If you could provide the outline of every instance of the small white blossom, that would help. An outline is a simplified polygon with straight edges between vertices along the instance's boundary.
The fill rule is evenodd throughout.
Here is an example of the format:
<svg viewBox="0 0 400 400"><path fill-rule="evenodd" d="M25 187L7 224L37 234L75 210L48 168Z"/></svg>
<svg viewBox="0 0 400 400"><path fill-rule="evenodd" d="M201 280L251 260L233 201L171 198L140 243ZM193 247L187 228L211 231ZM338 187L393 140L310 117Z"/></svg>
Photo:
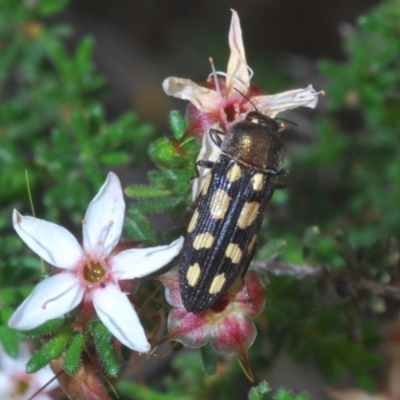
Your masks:
<svg viewBox="0 0 400 400"><path fill-rule="evenodd" d="M230 55L226 73L214 71L213 76L217 74L225 76L225 82L219 82L214 78L215 88L211 89L197 84L189 79L173 77L166 78L163 83L163 88L166 94L189 101L198 109L206 113L215 113L218 109L222 115L229 106L236 106L237 114L231 119L226 114L221 116L222 122L234 122L248 112L251 106L241 94L248 96L253 104L257 107L259 112L273 118L280 112L302 106L313 108L317 105L318 94L311 85L303 89L296 89L273 95L263 95L255 94L251 87L252 69L247 65L239 17L236 11L232 10L232 16L229 34Z"/></svg>
<svg viewBox="0 0 400 400"><path fill-rule="evenodd" d="M54 374L48 365L39 371L33 374L26 374L26 365L31 356L29 349L26 343L21 343L18 358L11 358L4 350L0 344L0 399L9 400L29 400L36 392L41 391L34 398L37 400L52 400L46 393L54 389L58 386L58 382L55 378L48 386L47 384L54 378Z"/></svg>
<svg viewBox="0 0 400 400"><path fill-rule="evenodd" d="M58 273L40 282L31 294L20 306L9 320L9 327L21 330L33 329L47 321L64 315L80 304L83 299L91 301L99 318L114 336L127 347L139 352L146 352L151 348L137 314L127 296L118 286L118 281L143 277L156 271L168 263L180 252L183 242L182 237L169 245L142 249L130 249L117 253L113 252L120 239L124 220L125 204L119 178L113 173L109 173L106 181L88 207L83 224L83 246L81 246L72 234L61 226L35 218L21 215L14 209L13 226L21 238L31 249L44 260L58 269Z"/></svg>

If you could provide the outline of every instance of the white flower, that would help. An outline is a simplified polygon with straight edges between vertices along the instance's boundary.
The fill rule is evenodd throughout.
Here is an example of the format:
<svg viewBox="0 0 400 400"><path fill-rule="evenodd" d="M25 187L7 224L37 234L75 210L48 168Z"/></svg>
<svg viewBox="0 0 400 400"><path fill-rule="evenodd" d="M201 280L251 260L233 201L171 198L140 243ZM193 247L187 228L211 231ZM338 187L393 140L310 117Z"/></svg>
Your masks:
<svg viewBox="0 0 400 400"><path fill-rule="evenodd" d="M19 356L15 359L9 356L0 344L0 398L6 400L28 400L55 376L48 365L36 373L30 374L26 374L26 365L31 356L29 349L26 343L21 343L20 346ZM35 396L35 400L51 400L51 397L45 394L58 386L58 381L54 380L48 385L41 392Z"/></svg>
<svg viewBox="0 0 400 400"><path fill-rule="evenodd" d="M121 291L118 285L118 280L140 278L156 271L168 263L180 252L183 242L182 237L169 245L142 249L132 249L113 254L113 251L119 241L123 225L125 206L120 181L114 173L109 173L106 181L88 207L83 224L83 246L81 246L72 234L61 226L35 218L21 215L15 210L13 216L14 228L25 243L41 258L59 269L59 273L48 278L39 283L31 294L14 313L8 323L10 327L21 330L33 329L47 321L64 315L80 304L83 299L91 301L99 318L109 330L121 343L138 352L147 352L150 347L138 317L126 294Z"/></svg>
<svg viewBox="0 0 400 400"><path fill-rule="evenodd" d="M163 83L163 88L166 94L182 99L190 101L197 109L209 114L216 114L219 121L229 128L229 124L243 117L253 107L240 93L246 95L257 108L259 112L273 118L280 112L302 106L314 108L318 102L318 94L311 85L304 89L296 89L273 95L260 95L260 90L251 87L252 69L247 65L239 17L236 11L232 10L232 16L229 35L230 56L226 73L213 71L213 80L209 80L210 88L199 85L189 79L173 77L166 78ZM216 75L225 75L225 81L217 80Z"/></svg>
<svg viewBox="0 0 400 400"><path fill-rule="evenodd" d="M302 106L314 108L318 101L318 95L324 92L316 92L310 84L307 88L292 90L273 95L264 95L262 90L251 84L252 72L251 68L247 65L239 17L236 11L232 10L232 16L229 34L230 57L228 63L227 72L218 72L214 70L207 82L206 87L197 84L189 79L173 77L166 78L163 83L163 88L166 94L189 101L199 112L195 112L188 106L189 125L188 132L202 136L202 146L197 160L216 161L221 153L220 149L213 143L208 134L204 134L211 128L221 129L221 125L226 131L235 122L243 119L248 112L255 106L260 113L273 118L280 112ZM199 178L193 182L192 193L193 200L197 197L203 185L205 179L209 171L199 167ZM225 79L218 79L217 75L225 76Z"/></svg>

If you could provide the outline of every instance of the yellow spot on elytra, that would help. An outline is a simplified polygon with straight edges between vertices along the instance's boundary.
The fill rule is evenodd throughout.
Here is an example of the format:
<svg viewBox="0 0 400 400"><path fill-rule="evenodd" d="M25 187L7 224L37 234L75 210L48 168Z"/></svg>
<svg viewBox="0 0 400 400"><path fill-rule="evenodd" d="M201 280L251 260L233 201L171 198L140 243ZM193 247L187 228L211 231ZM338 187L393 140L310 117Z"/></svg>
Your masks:
<svg viewBox="0 0 400 400"><path fill-rule="evenodd" d="M231 197L224 190L220 189L218 189L213 196L211 200L210 211L210 213L214 219L221 219L224 217L227 210L229 206L231 199Z"/></svg>
<svg viewBox="0 0 400 400"><path fill-rule="evenodd" d="M198 263L194 263L196 264L189 266L186 276L188 283L191 287L195 286L198 281L199 278L201 273L201 269L199 264Z"/></svg>
<svg viewBox="0 0 400 400"><path fill-rule="evenodd" d="M224 273L222 273L215 276L211 284L209 291L210 294L215 294L220 292L222 288L226 281L226 278Z"/></svg>
<svg viewBox="0 0 400 400"><path fill-rule="evenodd" d="M240 260L242 256L242 251L238 245L233 243L230 243L226 249L225 254L225 256L231 259L232 263L236 264L239 263Z"/></svg>
<svg viewBox="0 0 400 400"><path fill-rule="evenodd" d="M241 169L239 165L235 164L228 170L226 176L228 180L228 181L232 183L241 178Z"/></svg>
<svg viewBox="0 0 400 400"><path fill-rule="evenodd" d="M193 242L193 247L197 250L201 249L202 248L211 248L214 242L215 238L210 233L206 232L204 233L198 234L195 238Z"/></svg>
<svg viewBox="0 0 400 400"><path fill-rule="evenodd" d="M194 213L187 229L187 232L190 233L194 230L197 224L197 222L199 215L197 208Z"/></svg>
<svg viewBox="0 0 400 400"><path fill-rule="evenodd" d="M209 173L204 183L203 189L202 191L202 195L206 195L208 191L211 181L212 175L213 174Z"/></svg>
<svg viewBox="0 0 400 400"><path fill-rule="evenodd" d="M252 176L251 181L253 188L255 191L259 191L262 189L263 185L263 178L264 178L263 174L259 173L256 173L256 174Z"/></svg>
<svg viewBox="0 0 400 400"><path fill-rule="evenodd" d="M259 208L259 203L257 202L247 202L244 206L241 213L239 217L238 224L239 228L244 229L250 226L254 221L256 219Z"/></svg>

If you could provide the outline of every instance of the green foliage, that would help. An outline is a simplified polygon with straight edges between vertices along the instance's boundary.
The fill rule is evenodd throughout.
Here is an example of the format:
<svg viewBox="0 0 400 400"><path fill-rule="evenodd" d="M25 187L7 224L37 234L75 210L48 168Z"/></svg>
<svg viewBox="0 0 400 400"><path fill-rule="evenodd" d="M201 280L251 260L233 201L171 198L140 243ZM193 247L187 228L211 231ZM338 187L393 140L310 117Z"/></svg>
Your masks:
<svg viewBox="0 0 400 400"><path fill-rule="evenodd" d="M272 400L270 399L278 400L309 400L308 396L304 394L294 394L289 390L282 388L278 389L274 396L271 395L271 390L267 382L260 382L260 384L252 388L249 393L248 400Z"/></svg>
<svg viewBox="0 0 400 400"><path fill-rule="evenodd" d="M70 32L70 27L45 25L41 20L64 10L68 4L67 0L24 2L0 0L0 40L2 51L2 61L0 65L0 87L2 98L0 106L0 210L0 269L0 295L3 305L0 322L5 325L12 311L31 292L31 287L23 283L39 280L42 264L38 258L27 253L26 247L13 231L11 224L12 209L17 208L21 213L31 214L27 185L32 196L34 208L38 217L72 226L79 227L88 204L104 180L106 171L117 166L133 166L142 158L152 133L152 127L141 122L135 113L129 112L110 122L106 121L100 101L107 88L103 77L97 72L93 62L94 40L89 37L84 37L71 53L62 41ZM6 351L14 355L19 336L10 337L6 327L1 327L2 339Z"/></svg>
<svg viewBox="0 0 400 400"><path fill-rule="evenodd" d="M269 398L270 398L271 389L267 382L263 381L265 382L260 382L258 386L253 387L249 392L248 399L251 400L265 400Z"/></svg>
<svg viewBox="0 0 400 400"><path fill-rule="evenodd" d="M379 335L376 324L369 322L359 323L358 318L358 311L356 305L344 300L333 303L325 299L326 288L318 287L315 280L310 277L299 282L297 278L285 276L272 279L269 287L269 300L273 306L268 308L267 315L270 325L268 335L274 344L272 358L278 355L286 347L297 361L302 362L311 357L314 361L318 369L331 384L346 372L351 372L360 385L370 390L374 387L374 381L371 374L380 364L380 359L377 355L370 352L379 342Z"/></svg>
<svg viewBox="0 0 400 400"><path fill-rule="evenodd" d="M67 374L74 375L78 369L81 361L81 357L84 343L84 339L82 333L83 332L76 332L72 337L72 339L68 348L65 355L64 362L63 366Z"/></svg>
<svg viewBox="0 0 400 400"><path fill-rule="evenodd" d="M187 128L187 124L186 121L179 112L173 110L170 114L170 125L175 139L178 140L182 139L183 136Z"/></svg>
<svg viewBox="0 0 400 400"><path fill-rule="evenodd" d="M44 336L56 334L61 326L62 326L64 322L64 318L56 318L58 319L54 319L47 321L43 324L36 328L29 330L21 331L22 334L26 336Z"/></svg>
<svg viewBox="0 0 400 400"><path fill-rule="evenodd" d="M398 57L400 47L398 21L400 4L398 0L384 2L372 12L359 18L358 27L347 29L344 50L347 55L347 62L343 64L326 61L320 62L320 70L330 77L330 83L327 88L330 109L335 112L339 111L357 117L360 123L351 130L346 129L340 125L340 120L320 121L318 127L318 142L312 151L304 151L298 164L292 170L300 168L305 174L318 167L328 185L323 183L312 193L316 203L314 211L327 226L340 220L343 227L351 226L353 240L360 244L369 244L380 235L400 234L400 222L398 210L400 199L400 191L398 147L400 127L399 103L395 94L400 90L400 61Z"/></svg>
<svg viewBox="0 0 400 400"><path fill-rule="evenodd" d="M34 354L28 362L26 368L27 373L32 373L36 372L44 367L52 361L60 357L67 346L70 338L71 332L69 327L65 327L52 339L39 350Z"/></svg>
<svg viewBox="0 0 400 400"><path fill-rule="evenodd" d="M90 323L88 329L93 336L97 352L99 356L102 361L104 369L108 376L113 377L117 377L119 373L121 367L117 357L113 343L113 336L101 322L98 321Z"/></svg>
<svg viewBox="0 0 400 400"><path fill-rule="evenodd" d="M258 250L258 258L264 260L271 260L276 258L284 252L287 245L286 241L281 239L275 239L268 242Z"/></svg>
<svg viewBox="0 0 400 400"><path fill-rule="evenodd" d="M205 372L209 375L211 376L215 375L215 374L217 370L217 356L215 352L214 352L210 343L209 343L201 348L201 352L202 360Z"/></svg>
<svg viewBox="0 0 400 400"><path fill-rule="evenodd" d="M282 388L278 390L276 394L275 400L309 400L309 398L307 395L303 394L296 395L290 392L291 391L286 389Z"/></svg>
<svg viewBox="0 0 400 400"><path fill-rule="evenodd" d="M150 171L149 176L150 186L130 185L125 192L131 199L139 200L131 205L125 224L129 235L137 240L149 240L156 244L159 240L150 219L150 215L164 211L169 211L174 222L182 219L191 205L191 186L188 181L194 176L194 165L199 150L199 146L192 137L187 138L183 137L187 127L186 120L176 111L171 111L170 116L170 123L173 130L174 139L162 138L151 144L149 148L149 155L153 162L159 167L159 171Z"/></svg>
<svg viewBox="0 0 400 400"><path fill-rule="evenodd" d="M159 391L134 382L123 381L123 382L118 383L117 388L119 395L126 396L127 399L138 400L145 398L149 400L189 400L191 396L182 397L178 397L174 394L168 393L163 393Z"/></svg>

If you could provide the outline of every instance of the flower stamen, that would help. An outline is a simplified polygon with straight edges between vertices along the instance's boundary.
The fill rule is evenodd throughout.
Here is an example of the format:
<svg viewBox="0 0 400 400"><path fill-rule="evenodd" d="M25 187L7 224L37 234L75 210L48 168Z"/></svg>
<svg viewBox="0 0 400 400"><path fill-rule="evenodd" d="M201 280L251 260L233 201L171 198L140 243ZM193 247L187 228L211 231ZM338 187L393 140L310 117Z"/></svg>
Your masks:
<svg viewBox="0 0 400 400"><path fill-rule="evenodd" d="M209 78L213 78L215 84L216 90L220 99L222 100L223 97L222 96L219 84L217 74L218 76L218 73L215 68L214 63L214 61L212 57L209 57L209 61L211 65L212 72L209 76Z"/></svg>
<svg viewBox="0 0 400 400"><path fill-rule="evenodd" d="M235 112L234 120L235 118L235 120L239 118L240 114L240 107L239 103L234 103L233 107Z"/></svg>

